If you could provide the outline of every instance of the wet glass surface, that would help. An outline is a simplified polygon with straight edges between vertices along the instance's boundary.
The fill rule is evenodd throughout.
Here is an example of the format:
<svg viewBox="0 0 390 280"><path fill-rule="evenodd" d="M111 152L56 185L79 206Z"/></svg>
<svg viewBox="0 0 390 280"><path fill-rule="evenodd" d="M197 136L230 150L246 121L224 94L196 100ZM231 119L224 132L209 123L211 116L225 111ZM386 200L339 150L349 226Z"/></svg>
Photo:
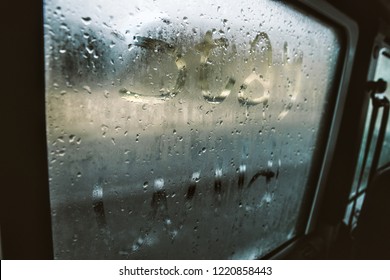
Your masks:
<svg viewBox="0 0 390 280"><path fill-rule="evenodd" d="M63 259L248 259L261 257L299 234L302 229L298 223L303 198L307 190L310 170L333 81L341 44L334 29L295 8L276 1L149 1L52 1L45 1L46 103L51 201L55 258Z"/></svg>

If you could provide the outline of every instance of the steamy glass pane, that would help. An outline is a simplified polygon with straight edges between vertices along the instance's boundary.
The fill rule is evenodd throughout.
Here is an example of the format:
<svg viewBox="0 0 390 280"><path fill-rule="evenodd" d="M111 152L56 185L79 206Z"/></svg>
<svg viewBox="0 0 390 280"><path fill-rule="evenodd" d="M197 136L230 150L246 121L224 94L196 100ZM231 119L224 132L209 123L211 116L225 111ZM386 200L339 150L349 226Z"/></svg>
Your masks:
<svg viewBox="0 0 390 280"><path fill-rule="evenodd" d="M102 1L46 0L45 5L45 35L47 123L51 201L55 258L78 259L248 259L261 257L301 233L299 222L302 201L307 190L310 171L333 83L340 44L333 28L291 6L275 1L148 1Z"/></svg>

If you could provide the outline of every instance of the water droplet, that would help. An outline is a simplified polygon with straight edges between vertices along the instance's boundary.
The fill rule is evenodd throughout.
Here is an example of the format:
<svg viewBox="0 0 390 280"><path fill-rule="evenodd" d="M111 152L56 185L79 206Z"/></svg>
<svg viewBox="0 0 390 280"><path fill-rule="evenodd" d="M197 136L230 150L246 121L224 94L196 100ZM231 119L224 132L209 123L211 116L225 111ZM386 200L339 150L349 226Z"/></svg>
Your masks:
<svg viewBox="0 0 390 280"><path fill-rule="evenodd" d="M66 49L61 49L58 51L62 54L66 53Z"/></svg>
<svg viewBox="0 0 390 280"><path fill-rule="evenodd" d="M77 176L79 179L82 175L82 173L80 172L79 173L78 171Z"/></svg>
<svg viewBox="0 0 390 280"><path fill-rule="evenodd" d="M140 236L132 246L132 251L136 251L140 249L140 248L143 244L144 243L144 239L141 237Z"/></svg>
<svg viewBox="0 0 390 280"><path fill-rule="evenodd" d="M65 147L64 149L57 150L57 151L58 156L62 156L61 157L65 156L66 152L66 151Z"/></svg>
<svg viewBox="0 0 390 280"><path fill-rule="evenodd" d="M108 98L110 93L108 93L110 92L106 90L104 91L104 95L107 99Z"/></svg>
<svg viewBox="0 0 390 280"><path fill-rule="evenodd" d="M223 173L222 172L222 168L217 168L215 171L215 177L217 178L221 178Z"/></svg>
<svg viewBox="0 0 390 280"><path fill-rule="evenodd" d="M89 25L90 24L92 19L89 17L83 17L81 18L83 22L85 25Z"/></svg>
<svg viewBox="0 0 390 280"><path fill-rule="evenodd" d="M264 196L262 200L266 202L268 204L272 202L272 194L271 194L267 192Z"/></svg>
<svg viewBox="0 0 390 280"><path fill-rule="evenodd" d="M197 182L201 181L200 180L200 171L196 172L195 171L192 175L192 181Z"/></svg>
<svg viewBox="0 0 390 280"><path fill-rule="evenodd" d="M76 136L72 134L70 135L69 136L69 143L73 143L75 141L76 137Z"/></svg>
<svg viewBox="0 0 390 280"><path fill-rule="evenodd" d="M90 87L88 85L84 85L86 86L82 86L84 87L82 88L90 94L92 93L90 92L92 92Z"/></svg>
<svg viewBox="0 0 390 280"><path fill-rule="evenodd" d="M99 205L100 207L102 202L103 196L103 189L101 185L99 184L95 184L97 185L94 185L92 193L92 197L95 205L99 207Z"/></svg>
<svg viewBox="0 0 390 280"><path fill-rule="evenodd" d="M159 178L155 180L154 183L154 189L157 190L162 190L164 187L164 180L163 178Z"/></svg>
<svg viewBox="0 0 390 280"><path fill-rule="evenodd" d="M92 45L88 45L87 44L86 49L89 54L92 54L94 51L94 46Z"/></svg>

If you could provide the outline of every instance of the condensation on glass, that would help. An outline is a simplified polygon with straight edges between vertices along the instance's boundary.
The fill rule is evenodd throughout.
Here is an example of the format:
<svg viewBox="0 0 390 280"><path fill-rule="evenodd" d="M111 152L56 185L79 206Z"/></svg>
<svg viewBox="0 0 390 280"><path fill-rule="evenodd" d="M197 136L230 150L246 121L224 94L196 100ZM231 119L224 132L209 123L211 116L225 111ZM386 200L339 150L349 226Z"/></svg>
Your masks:
<svg viewBox="0 0 390 280"><path fill-rule="evenodd" d="M45 5L45 32L47 123L51 201L55 258L76 259L244 259L259 258L303 232L299 221L311 168L334 79L340 44L334 28L293 7L274 1L86 1L46 0Z"/></svg>

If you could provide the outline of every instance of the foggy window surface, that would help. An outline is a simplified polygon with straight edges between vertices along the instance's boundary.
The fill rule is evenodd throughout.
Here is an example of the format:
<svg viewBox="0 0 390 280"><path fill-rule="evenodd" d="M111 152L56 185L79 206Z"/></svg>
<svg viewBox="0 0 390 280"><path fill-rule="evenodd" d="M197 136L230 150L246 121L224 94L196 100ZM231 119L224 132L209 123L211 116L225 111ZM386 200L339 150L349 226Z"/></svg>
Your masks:
<svg viewBox="0 0 390 280"><path fill-rule="evenodd" d="M302 233L301 205L308 188L308 179L319 139L333 83L340 45L334 29L317 19L279 1L124 1L100 1L46 0L45 6L46 103L51 203L55 257L59 259L244 259L259 258Z"/></svg>

